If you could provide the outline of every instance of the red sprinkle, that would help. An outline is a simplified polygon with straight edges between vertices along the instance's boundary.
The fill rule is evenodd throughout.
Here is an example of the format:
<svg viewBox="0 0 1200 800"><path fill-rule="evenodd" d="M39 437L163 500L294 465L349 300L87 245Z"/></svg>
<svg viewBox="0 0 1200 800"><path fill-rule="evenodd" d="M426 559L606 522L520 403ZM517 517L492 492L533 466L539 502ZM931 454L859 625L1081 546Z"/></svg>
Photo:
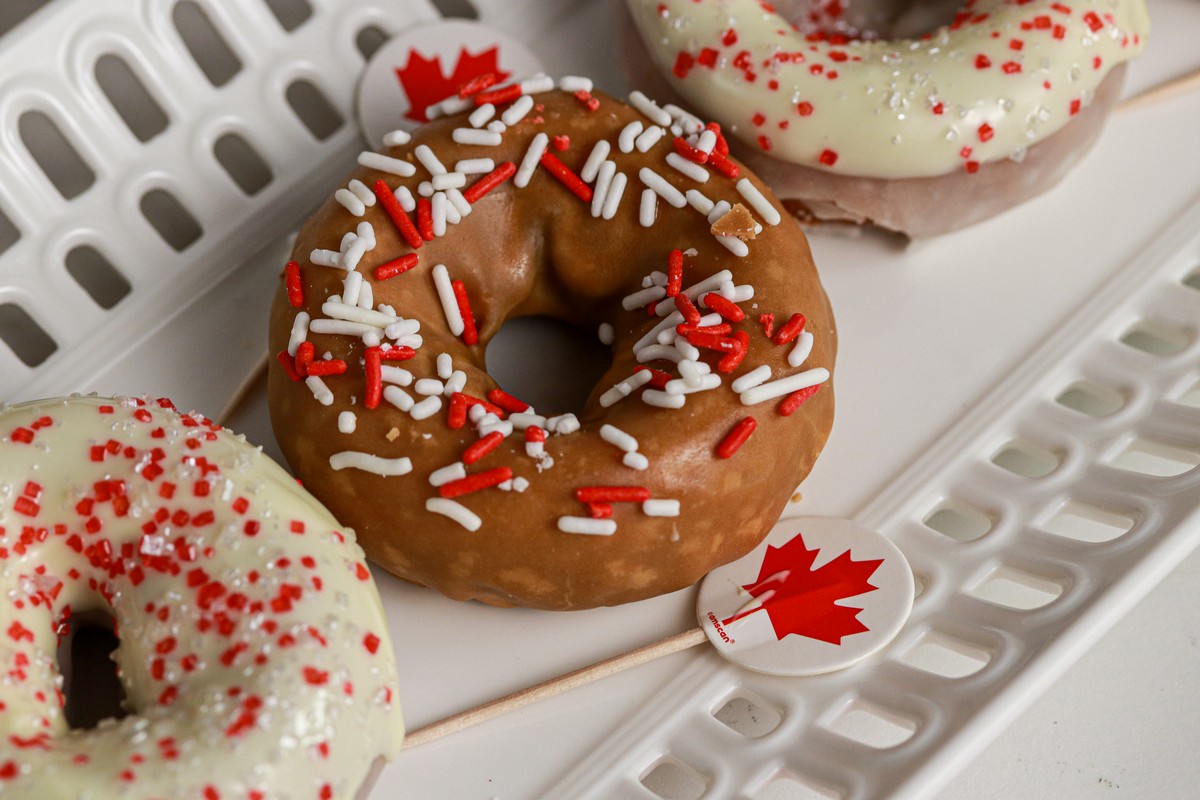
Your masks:
<svg viewBox="0 0 1200 800"><path fill-rule="evenodd" d="M729 337L697 331L687 334L687 341L697 347L725 353L735 352L739 345L736 339Z"/></svg>
<svg viewBox="0 0 1200 800"><path fill-rule="evenodd" d="M675 152L684 158L698 164L705 164L709 159L709 154L690 145L681 137L675 137L673 141L673 145Z"/></svg>
<svg viewBox="0 0 1200 800"><path fill-rule="evenodd" d="M298 346L295 358L295 368L297 373L304 378L308 375L307 367L314 360L315 350L314 345L308 341L304 341Z"/></svg>
<svg viewBox="0 0 1200 800"><path fill-rule="evenodd" d="M730 179L735 179L740 175L740 170L738 166L715 148L709 157L708 163L720 174Z"/></svg>
<svg viewBox="0 0 1200 800"><path fill-rule="evenodd" d="M289 261L285 267L285 280L287 293L290 305L293 307L298 308L303 305L303 291L301 281L300 265L294 261Z"/></svg>
<svg viewBox="0 0 1200 800"><path fill-rule="evenodd" d="M795 313L789 319L776 333L772 338L772 342L777 345L783 345L792 341L803 331L806 324L806 320L804 315L800 313Z"/></svg>
<svg viewBox="0 0 1200 800"><path fill-rule="evenodd" d="M552 144L555 149L561 152L567 150L570 145L570 139L568 135L562 134L552 136Z"/></svg>
<svg viewBox="0 0 1200 800"><path fill-rule="evenodd" d="M494 431L470 444L464 451L461 459L464 464L473 464L497 448L503 442L504 436L500 431Z"/></svg>
<svg viewBox="0 0 1200 800"><path fill-rule="evenodd" d="M592 96L591 93L585 90L581 90L574 93L574 95L580 103L584 105L589 112L595 112L599 107L600 103L599 99Z"/></svg>
<svg viewBox="0 0 1200 800"><path fill-rule="evenodd" d="M613 507L611 503L601 502L591 502L587 504L590 517L596 519L607 519L613 517Z"/></svg>
<svg viewBox="0 0 1200 800"><path fill-rule="evenodd" d="M526 442L546 442L546 432L541 428L537 426L530 426L525 429L524 438Z"/></svg>
<svg viewBox="0 0 1200 800"><path fill-rule="evenodd" d="M593 191L582 179L555 156L546 151L541 157L540 162L549 172L584 202L591 203Z"/></svg>
<svg viewBox="0 0 1200 800"><path fill-rule="evenodd" d="M733 352L729 353L722 357L718 363L718 372L726 374L730 373L738 367L741 363L748 351L749 345L749 335L744 331L738 331L733 334L736 342L736 346Z"/></svg>
<svg viewBox="0 0 1200 800"><path fill-rule="evenodd" d="M419 259L418 255L414 253L409 253L385 263L375 268L374 275L376 281L383 281L397 276L417 266Z"/></svg>
<svg viewBox="0 0 1200 800"><path fill-rule="evenodd" d="M422 197L417 200L417 228L422 239L426 241L432 241L434 237L431 202L429 198Z"/></svg>
<svg viewBox="0 0 1200 800"><path fill-rule="evenodd" d="M699 311L686 294L679 293L674 296L674 303L676 308L683 316L686 324L695 325L699 325L701 321L702 317Z"/></svg>
<svg viewBox="0 0 1200 800"><path fill-rule="evenodd" d="M827 166L831 166L835 165L838 159L838 154L836 151L827 148L821 152L818 158L819 162Z"/></svg>
<svg viewBox="0 0 1200 800"><path fill-rule="evenodd" d="M757 427L757 422L753 417L747 416L738 422L717 446L717 454L720 458L727 459L733 456L747 440Z"/></svg>
<svg viewBox="0 0 1200 800"><path fill-rule="evenodd" d="M512 162L504 162L489 173L483 176L470 186L463 190L462 194L468 203L474 203L512 176L516 171L516 165Z"/></svg>
<svg viewBox="0 0 1200 800"><path fill-rule="evenodd" d="M720 314L723 318L735 323L739 322L745 318L745 313L739 306L716 292L712 292L705 294L702 298L702 302L710 309Z"/></svg>
<svg viewBox="0 0 1200 800"><path fill-rule="evenodd" d="M462 337L465 344L469 346L475 345L478 341L478 334L474 316L464 284L461 280L452 280L452 287L453 291L464 326Z"/></svg>
<svg viewBox="0 0 1200 800"><path fill-rule="evenodd" d="M339 375L344 374L347 370L347 365L345 361L338 359L330 360L317 360L307 365L307 374L311 376L320 376Z"/></svg>
<svg viewBox="0 0 1200 800"><path fill-rule="evenodd" d="M477 491L495 486L512 478L512 470L508 467L498 467L448 482L439 487L440 496L446 498L453 498Z"/></svg>
<svg viewBox="0 0 1200 800"><path fill-rule="evenodd" d="M780 402L777 408L779 413L784 416L789 416L793 413L819 390L822 384L816 384L816 385L801 389L789 395Z"/></svg>
<svg viewBox="0 0 1200 800"><path fill-rule="evenodd" d="M491 389L486 395L489 401L511 413L519 413L527 411L530 407L528 404L516 398L499 388Z"/></svg>
<svg viewBox="0 0 1200 800"><path fill-rule="evenodd" d="M378 179L373 190L379 203L397 228L402 237L411 248L418 249L424 242L409 216L400 205L394 194L383 179Z"/></svg>
<svg viewBox="0 0 1200 800"><path fill-rule="evenodd" d="M655 389L664 390L668 381L672 380L672 376L664 371L642 365L635 368L634 372L645 371L651 373L651 379L647 385Z"/></svg>
<svg viewBox="0 0 1200 800"><path fill-rule="evenodd" d="M288 355L286 349L280 351L275 357L291 381L296 382L304 380L296 369L294 359Z"/></svg>
<svg viewBox="0 0 1200 800"><path fill-rule="evenodd" d="M651 491L645 487L635 486L586 486L575 489L575 495L578 500L585 503L643 502L651 498Z"/></svg>
<svg viewBox="0 0 1200 800"><path fill-rule="evenodd" d="M683 255L681 250L677 249L673 249L669 254L668 263L668 281L666 287L666 292L668 297L673 297L678 294L681 288L683 267Z"/></svg>
<svg viewBox="0 0 1200 800"><path fill-rule="evenodd" d="M485 90L499 82L500 76L494 72L489 72L474 77L460 85L458 92L459 98L466 98Z"/></svg>
<svg viewBox="0 0 1200 800"><path fill-rule="evenodd" d="M488 91L482 92L476 95L474 100L476 107L490 103L495 105L499 105L511 102L519 98L523 93L519 84L511 84L511 85Z"/></svg>
<svg viewBox="0 0 1200 800"><path fill-rule="evenodd" d="M376 409L380 404L382 396L381 350L377 347L371 347L364 350L366 384L364 400L364 406L368 409Z"/></svg>

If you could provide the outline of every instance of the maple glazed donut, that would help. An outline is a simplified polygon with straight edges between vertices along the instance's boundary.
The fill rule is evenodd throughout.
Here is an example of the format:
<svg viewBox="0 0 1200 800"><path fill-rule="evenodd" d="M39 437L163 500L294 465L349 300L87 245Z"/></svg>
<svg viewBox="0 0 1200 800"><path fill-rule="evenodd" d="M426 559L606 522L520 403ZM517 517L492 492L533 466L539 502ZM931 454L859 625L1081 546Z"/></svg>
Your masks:
<svg viewBox="0 0 1200 800"><path fill-rule="evenodd" d="M627 0L628 10L645 46L629 47L635 83L651 87L664 80L690 104L717 120L737 143L734 151L769 181L787 207L803 221L868 223L916 237L948 232L991 217L1053 187L1090 148L1120 93L1126 62L1142 51L1149 26L1144 0L972 0L964 5L903 0L833 3L810 0L782 0L771 5L754 0Z"/></svg>
<svg viewBox="0 0 1200 800"><path fill-rule="evenodd" d="M363 153L360 169L303 228L275 300L271 321L270 409L278 440L297 477L358 535L370 558L400 577L438 589L452 598L561 610L625 603L689 586L715 566L747 553L766 534L821 450L832 423L833 319L802 232L759 180L724 155L723 143L697 119L634 93L630 106L592 90L590 80L568 77L558 84L542 77L474 94L467 111L436 120L413 136L390 134L388 154ZM484 366L486 345L507 320L524 316L555 317L610 345L612 362L578 415L566 409L527 408L518 386L499 387Z"/></svg>
<svg viewBox="0 0 1200 800"><path fill-rule="evenodd" d="M279 467L246 442L197 415L178 414L168 402L75 396L0 408L0 713L0 795L45 800L87 797L328 800L364 797L373 773L399 750L404 729L396 696L396 668L378 594L353 538ZM88 730L69 729L55 649L72 624L96 614L111 619L121 642L114 656L129 715Z"/></svg>

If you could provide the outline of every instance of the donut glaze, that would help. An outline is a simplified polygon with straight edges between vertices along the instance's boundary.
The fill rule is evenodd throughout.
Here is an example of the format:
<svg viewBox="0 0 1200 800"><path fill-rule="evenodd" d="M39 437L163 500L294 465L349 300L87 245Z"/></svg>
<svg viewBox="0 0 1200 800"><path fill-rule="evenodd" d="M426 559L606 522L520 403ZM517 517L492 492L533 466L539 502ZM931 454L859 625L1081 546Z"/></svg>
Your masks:
<svg viewBox="0 0 1200 800"><path fill-rule="evenodd" d="M966 3L951 23L919 38L896 41L856 39L822 30L801 32L766 4L755 0L627 0L633 17L657 64L683 96L722 123L741 140L778 159L843 175L893 179L935 176L961 170L974 171L983 163L1022 157L1027 149L1065 127L1089 103L1108 72L1142 52L1149 26L1143 0L1082 0L1078 2L987 0Z"/></svg>
<svg viewBox="0 0 1200 800"><path fill-rule="evenodd" d="M242 439L196 415L180 415L165 401L72 397L10 406L0 411L0 715L0 794L17 798L124 798L346 800L356 797L379 760L397 754L404 728L396 696L396 669L379 599L354 538L283 470ZM73 622L91 614L112 619L121 644L114 656L129 715L88 730L68 729L55 647Z"/></svg>
<svg viewBox="0 0 1200 800"><path fill-rule="evenodd" d="M303 228L272 311L270 342L280 359L270 376L270 403L275 432L289 463L308 488L356 531L370 557L396 575L437 589L452 598L562 610L623 603L687 587L715 566L747 553L765 535L821 450L832 424L833 388L823 381L832 367L836 341L832 316L802 232L758 179L743 172L736 181L706 166L702 183L666 165L678 130L699 131L698 121L678 113L671 121L655 106L646 114L600 93L547 91L490 146L459 143L454 132L472 127L467 113L436 121L386 154L416 168L405 177L364 167L352 177L368 187L385 180L387 193L420 195L421 183L432 180L422 146L448 166L485 156L497 165L524 165L539 136L569 173L560 181L542 161L522 189L519 172L474 201L462 221L413 250L379 204L353 212L337 200L329 200ZM505 402L488 374L482 357L489 341L509 318L535 315L555 317L591 334L602 327L612 342L612 362L578 417L551 418L565 409L543 409L536 425L526 413L510 435L487 438L485 429L503 427L498 420L455 426L453 391L447 386L433 414L418 419L400 409L421 400L419 381L438 378L439 360L463 374L459 394ZM641 344L653 328L675 338L674 301L655 290L675 250L683 252L683 291L729 269L733 279L724 287L745 316L719 338L745 337L744 357L721 373L722 352L706 350L698 358L717 388L680 397L681 408L655 407L668 392L630 384L642 354L647 366L674 373L679 355L659 362ZM420 323L419 343L398 366L410 373L408 386L390 386L378 407L369 409L368 352L386 336L314 332L355 277L343 269L313 263L355 248L355 230L368 234L373 245L352 268L373 291L371 308ZM764 366L773 380L808 372L821 388L787 417L772 399L754 403L730 389L735 379ZM712 232L707 203L751 204L738 185L761 195L761 232L750 242L718 240ZM463 285L478 333L473 345L453 331L435 284L438 264ZM315 360L342 364L318 386L299 381L292 357L302 339L314 343ZM437 484L446 474L501 477L510 469L512 482L448 499ZM802 313L808 324L796 343L774 344L758 322L768 313L782 325ZM592 214L594 194L604 182L629 186L606 218ZM749 415L759 428L727 459L716 451ZM418 263L404 273L379 281L377 269L415 253ZM678 192L679 208L657 197L646 181L673 198L646 169ZM609 147L610 168L588 169L597 148ZM653 223L641 224L641 194L657 207ZM587 495L586 487L623 487L614 494ZM646 146L621 152L634 130ZM792 354L799 345L812 347L806 360ZM483 450L480 460L462 465L471 452ZM665 305L649 309L655 294Z"/></svg>

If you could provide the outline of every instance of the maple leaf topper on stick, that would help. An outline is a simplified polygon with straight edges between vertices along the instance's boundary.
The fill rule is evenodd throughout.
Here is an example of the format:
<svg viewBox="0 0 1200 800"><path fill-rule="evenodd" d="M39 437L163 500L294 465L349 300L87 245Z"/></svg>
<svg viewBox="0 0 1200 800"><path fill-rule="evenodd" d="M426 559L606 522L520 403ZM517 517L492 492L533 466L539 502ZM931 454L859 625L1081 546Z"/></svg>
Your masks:
<svg viewBox="0 0 1200 800"><path fill-rule="evenodd" d="M874 591L879 588L868 582L884 559L854 561L848 549L821 567L812 569L821 548L808 549L801 532L778 548L768 544L757 581L740 587L756 599L757 603L722 621L722 625L728 626L758 611L766 610L778 640L792 633L839 646L843 637L870 630L857 618L862 608L839 605L837 601Z"/></svg>
<svg viewBox="0 0 1200 800"><path fill-rule="evenodd" d="M423 123L428 121L427 111L428 107L458 93L461 87L478 78L490 76L495 83L501 83L510 77L510 73L501 69L499 65L499 47L494 45L473 55L466 47L459 48L458 57L450 75L444 75L440 55L435 55L430 59L415 49L411 50L406 64L395 69L395 73L407 96L411 105L405 116L412 120Z"/></svg>

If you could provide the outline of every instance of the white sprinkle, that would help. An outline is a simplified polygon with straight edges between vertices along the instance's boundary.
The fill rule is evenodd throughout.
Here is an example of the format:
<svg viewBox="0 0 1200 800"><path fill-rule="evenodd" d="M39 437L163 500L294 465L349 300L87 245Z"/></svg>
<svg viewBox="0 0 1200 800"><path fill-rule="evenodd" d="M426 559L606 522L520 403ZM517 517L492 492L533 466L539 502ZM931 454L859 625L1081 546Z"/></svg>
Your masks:
<svg viewBox="0 0 1200 800"><path fill-rule="evenodd" d="M453 141L460 144L480 146L497 146L501 144L502 138L501 133L473 128L456 128L452 133Z"/></svg>
<svg viewBox="0 0 1200 800"><path fill-rule="evenodd" d="M613 326L608 323L600 323L598 330L598 337L600 342L605 345L611 345L615 339L615 332Z"/></svg>
<svg viewBox="0 0 1200 800"><path fill-rule="evenodd" d="M732 272L726 268L682 290L689 299L696 303L703 294L718 290L722 283L732 278ZM660 316L665 315L673 308L673 304L661 304L655 311Z"/></svg>
<svg viewBox="0 0 1200 800"><path fill-rule="evenodd" d="M658 125L665 127L669 126L672 121L671 115L640 91L635 90L628 95L629 102L639 111Z"/></svg>
<svg viewBox="0 0 1200 800"><path fill-rule="evenodd" d="M367 207L371 207L375 205L377 199L372 191L363 183L357 179L351 179L346 187Z"/></svg>
<svg viewBox="0 0 1200 800"><path fill-rule="evenodd" d="M351 434L356 430L357 418L354 412L350 411L343 411L339 413L337 420L337 426L340 433L347 434Z"/></svg>
<svg viewBox="0 0 1200 800"><path fill-rule="evenodd" d="M525 118L532 109L534 105L534 99L528 94L524 94L511 104L501 115L501 120L505 125L510 127L518 123Z"/></svg>
<svg viewBox="0 0 1200 800"><path fill-rule="evenodd" d="M401 146L407 144L411 141L411 136L406 130L396 129L384 135L383 140L383 145L387 147L392 147Z"/></svg>
<svg viewBox="0 0 1200 800"><path fill-rule="evenodd" d="M354 271L350 271L346 276L343 282L343 290L342 295L343 303L357 307L363 283L363 277L361 273Z"/></svg>
<svg viewBox="0 0 1200 800"><path fill-rule="evenodd" d="M329 461L332 469L337 470L352 468L383 476L397 476L406 474L412 470L411 460L406 457L387 459L367 453L358 451L344 451L331 455Z"/></svg>
<svg viewBox="0 0 1200 800"><path fill-rule="evenodd" d="M558 80L558 85L561 90L573 93L581 91L590 92L593 90L593 82L590 78L579 76L563 76Z"/></svg>
<svg viewBox="0 0 1200 800"><path fill-rule="evenodd" d="M358 163L363 167L403 177L412 176L416 171L414 165L406 161L370 151L362 151L358 157Z"/></svg>
<svg viewBox="0 0 1200 800"><path fill-rule="evenodd" d="M466 175L459 172L450 172L440 175L434 176L431 182L435 191L443 191L453 188L460 188L466 186Z"/></svg>
<svg viewBox="0 0 1200 800"><path fill-rule="evenodd" d="M653 328L644 335L633 345L632 349L636 352L644 347L657 341L658 334L662 331L684 322L683 315L678 310L674 310Z"/></svg>
<svg viewBox="0 0 1200 800"><path fill-rule="evenodd" d="M404 368L388 364L385 364L380 366L381 382L391 385L408 386L413 383L414 377L410 371Z"/></svg>
<svg viewBox="0 0 1200 800"><path fill-rule="evenodd" d="M465 372L461 370L454 370L451 375L446 381L445 388L443 394L447 397L462 391L465 387L467 382L467 376Z"/></svg>
<svg viewBox="0 0 1200 800"><path fill-rule="evenodd" d="M548 423L547 417L527 411L525 412L515 412L509 415L508 419L516 429L523 430L529 427L539 427L545 429Z"/></svg>
<svg viewBox="0 0 1200 800"><path fill-rule="evenodd" d="M625 173L617 173L614 177L604 201L602 212L603 219L608 220L613 219L617 211L627 184L627 179Z"/></svg>
<svg viewBox="0 0 1200 800"><path fill-rule="evenodd" d="M696 367L703 375L709 370L704 370L700 365L704 363L700 361L701 355L699 349L687 341L685 337L676 336L671 344L680 355L682 360L689 360L696 363Z"/></svg>
<svg viewBox="0 0 1200 800"><path fill-rule="evenodd" d="M685 358L678 362L677 367L680 373L682 379L687 386L694 389L701 386L704 375L700 370L696 361L691 359ZM666 391L670 392L669 383Z"/></svg>
<svg viewBox="0 0 1200 800"><path fill-rule="evenodd" d="M591 205L591 216L599 218L602 212L604 201L608 193L616 168L615 162L607 159L601 166L597 175Z"/></svg>
<svg viewBox="0 0 1200 800"><path fill-rule="evenodd" d="M469 531L476 531L483 525L480 517L453 499L438 497L427 498L425 505L427 511L444 516L456 522Z"/></svg>
<svg viewBox="0 0 1200 800"><path fill-rule="evenodd" d="M505 438L509 436L513 433L514 427L510 421L502 421L495 417L494 421L482 422L477 429L479 436L486 436L493 432L499 432Z"/></svg>
<svg viewBox="0 0 1200 800"><path fill-rule="evenodd" d="M754 295L754 287L748 284L735 286L730 294L726 295L722 292L723 296L735 303L741 303L753 299Z"/></svg>
<svg viewBox="0 0 1200 800"><path fill-rule="evenodd" d="M432 274L436 289L451 333L455 336L461 336L465 327L453 290L452 283L444 263L433 266Z"/></svg>
<svg viewBox="0 0 1200 800"><path fill-rule="evenodd" d="M471 213L472 207L460 190L456 188L450 188L445 193L452 209L453 208L459 220L467 216Z"/></svg>
<svg viewBox="0 0 1200 800"><path fill-rule="evenodd" d="M639 210L639 223L644 227L651 227L655 222L657 211L657 195L650 189L646 189L642 192Z"/></svg>
<svg viewBox="0 0 1200 800"><path fill-rule="evenodd" d="M635 148L640 152L645 153L650 149L665 135L666 131L663 127L651 126L636 138L635 143Z"/></svg>
<svg viewBox="0 0 1200 800"><path fill-rule="evenodd" d="M312 393L315 399L322 405L328 406L333 403L334 397L331 391L319 376L308 376L305 381L306 385Z"/></svg>
<svg viewBox="0 0 1200 800"><path fill-rule="evenodd" d="M486 130L495 134L502 135L507 129L507 127L502 120L493 120L486 125Z"/></svg>
<svg viewBox="0 0 1200 800"><path fill-rule="evenodd" d="M492 172L495 168L495 164L493 159L489 158L473 158L460 160L455 164L454 171L465 175L470 174L482 174Z"/></svg>
<svg viewBox="0 0 1200 800"><path fill-rule="evenodd" d="M456 94L448 97L427 109L427 118L430 120L464 111L473 104L472 98L464 98L460 97Z"/></svg>
<svg viewBox="0 0 1200 800"><path fill-rule="evenodd" d="M558 518L558 529L566 533L611 536L617 531L617 523L611 519L595 519L587 517L563 516Z"/></svg>
<svg viewBox="0 0 1200 800"><path fill-rule="evenodd" d="M340 252L323 249L314 249L309 256L310 263L317 265L338 268L342 268L341 256Z"/></svg>
<svg viewBox="0 0 1200 800"><path fill-rule="evenodd" d="M684 208L687 204L684 195L655 171L647 167L639 169L639 177L646 186L675 208Z"/></svg>
<svg viewBox="0 0 1200 800"><path fill-rule="evenodd" d="M637 137L644 131L644 124L639 120L634 120L626 125L621 131L618 136L618 149L623 153L631 153L634 149Z"/></svg>
<svg viewBox="0 0 1200 800"><path fill-rule="evenodd" d="M650 499L642 502L642 510L647 516L660 517L675 517L679 516L680 510L680 501L672 499Z"/></svg>
<svg viewBox="0 0 1200 800"><path fill-rule="evenodd" d="M585 182L590 183L596 178L601 166L605 161L611 150L611 146L607 140L602 139L597 141L593 148L580 172L580 178Z"/></svg>
<svg viewBox="0 0 1200 800"><path fill-rule="evenodd" d="M367 250L373 250L377 243L374 228L370 222L366 221L361 221L356 228L356 235L367 244ZM372 194L372 198L375 196Z"/></svg>
<svg viewBox="0 0 1200 800"><path fill-rule="evenodd" d="M446 195L442 192L435 192L432 197L431 206L432 230L435 237L440 237L445 235L447 224L447 200Z"/></svg>
<svg viewBox="0 0 1200 800"><path fill-rule="evenodd" d="M543 74L538 74L522 80L519 84L522 91L525 95L542 93L553 90L556 87L553 78Z"/></svg>
<svg viewBox="0 0 1200 800"><path fill-rule="evenodd" d="M707 219L710 224L714 223L722 217L732 209L731 205L728 201L720 200L716 204L708 213Z"/></svg>
<svg viewBox="0 0 1200 800"><path fill-rule="evenodd" d="M635 437L610 424L603 424L600 430L600 435L603 440L613 445L626 452L636 452L639 448L639 443Z"/></svg>
<svg viewBox="0 0 1200 800"><path fill-rule="evenodd" d="M568 413L549 418L546 423L546 427L550 432L563 435L574 433L580 429L580 424L576 416L572 413Z"/></svg>
<svg viewBox="0 0 1200 800"><path fill-rule="evenodd" d="M371 348L381 346L382 340L378 331L375 330L362 334L360 338L365 347Z"/></svg>
<svg viewBox="0 0 1200 800"><path fill-rule="evenodd" d="M806 361L812 350L814 342L814 337L810 332L806 331L800 333L796 340L795 345L788 355L788 362L791 367L798 368Z"/></svg>
<svg viewBox="0 0 1200 800"><path fill-rule="evenodd" d="M672 118L677 121L688 134L695 134L704 130L704 123L700 119L674 104L666 104L662 107Z"/></svg>
<svg viewBox="0 0 1200 800"><path fill-rule="evenodd" d="M432 176L446 173L447 169L437 157L428 145L422 144L416 147L413 154Z"/></svg>
<svg viewBox="0 0 1200 800"><path fill-rule="evenodd" d="M707 154L711 154L717 142L717 137L715 131L706 128L700 132L695 148Z"/></svg>
<svg viewBox="0 0 1200 800"><path fill-rule="evenodd" d="M472 424L479 424L483 417L487 415L487 413L483 406L475 403L468 408L468 417Z"/></svg>
<svg viewBox="0 0 1200 800"><path fill-rule="evenodd" d="M733 254L738 257L746 257L749 253L749 249L745 242L733 236L716 235L715 237L717 241Z"/></svg>
<svg viewBox="0 0 1200 800"><path fill-rule="evenodd" d="M685 379L674 379L667 382L665 386L666 393L670 395L684 395L713 390L722 386L722 380L720 375L711 372L700 376L700 383L696 386L690 386Z"/></svg>
<svg viewBox="0 0 1200 800"><path fill-rule="evenodd" d="M310 319L310 315L307 312L299 311L294 319L289 338L287 350L288 355L294 357L297 351L299 345L307 339L308 328Z"/></svg>
<svg viewBox="0 0 1200 800"><path fill-rule="evenodd" d="M685 198L690 206L702 214L707 216L714 208L714 202L698 190L690 189L685 192Z"/></svg>
<svg viewBox="0 0 1200 800"><path fill-rule="evenodd" d="M529 182L537 168L549 142L548 134L540 131L532 140L513 179L514 185L518 188L524 188Z"/></svg>
<svg viewBox="0 0 1200 800"><path fill-rule="evenodd" d="M411 417L415 420L422 420L432 416L442 409L442 399L440 395L429 396L415 404L409 411Z"/></svg>
<svg viewBox="0 0 1200 800"><path fill-rule="evenodd" d="M736 182L736 189L758 213L767 224L774 226L779 224L781 220L781 215L759 190L748 178L743 178Z"/></svg>
<svg viewBox="0 0 1200 800"><path fill-rule="evenodd" d="M420 329L420 321L415 319L399 319L395 322L384 329L384 333L388 338L395 339L416 334Z"/></svg>
<svg viewBox="0 0 1200 800"><path fill-rule="evenodd" d="M466 477L467 473L464 462L457 461L433 471L430 475L428 480L431 485L437 487L454 480L456 480Z"/></svg>
<svg viewBox="0 0 1200 800"><path fill-rule="evenodd" d="M665 392L648 388L641 396L643 402L656 407L675 409L682 408L685 403L685 396L682 394L669 394Z"/></svg>
<svg viewBox="0 0 1200 800"><path fill-rule="evenodd" d="M439 378L443 380L448 380L451 376L453 372L453 359L450 354L443 352L438 355L436 359L436 371Z"/></svg>
<svg viewBox="0 0 1200 800"><path fill-rule="evenodd" d="M449 193L458 191L456 188L439 193L446 198L445 205L445 213L447 224L457 224L461 222L462 217L454 203L450 202Z"/></svg>
<svg viewBox="0 0 1200 800"><path fill-rule="evenodd" d="M336 201L352 214L356 216L362 216L366 210L365 204L353 193L347 189L343 188L336 191L334 197Z"/></svg>
<svg viewBox="0 0 1200 800"><path fill-rule="evenodd" d="M444 385L442 381L431 378L422 378L417 380L413 386L414 390L417 394L425 396L442 395L444 389Z"/></svg>
<svg viewBox="0 0 1200 800"><path fill-rule="evenodd" d="M544 442L538 441L529 441L525 443L525 451L527 456L531 458L541 458L544 454Z"/></svg>
<svg viewBox="0 0 1200 800"><path fill-rule="evenodd" d="M518 476L513 479L513 489L520 494L527 490L530 484L528 480L520 476Z"/></svg>
<svg viewBox="0 0 1200 800"><path fill-rule="evenodd" d="M823 383L829 378L829 372L824 368L815 368L751 388L739 394L741 402L745 405L752 405L786 395L799 390Z"/></svg>
<svg viewBox="0 0 1200 800"><path fill-rule="evenodd" d="M634 351L639 364L659 359L677 362L684 358L678 349L671 345L663 344L652 344Z"/></svg>
<svg viewBox="0 0 1200 800"><path fill-rule="evenodd" d="M421 348L423 344L423 338L419 335L404 335L406 336L397 337L393 343L397 346L406 346L416 350Z"/></svg>
<svg viewBox="0 0 1200 800"><path fill-rule="evenodd" d="M342 267L347 270L355 270L362 257L368 249L369 242L355 236L346 249L342 256Z"/></svg>
<svg viewBox="0 0 1200 800"><path fill-rule="evenodd" d="M434 192L433 186L431 181L421 181L418 186L418 193L423 197L431 197Z"/></svg>
<svg viewBox="0 0 1200 800"><path fill-rule="evenodd" d="M666 296L666 291L665 287L657 286L652 286L627 295L622 300L622 307L628 311L643 307L653 302L660 300Z"/></svg>
<svg viewBox="0 0 1200 800"><path fill-rule="evenodd" d="M760 385L769 379L771 375L771 366L763 364L738 378L731 383L731 389L736 393L740 394L746 390Z"/></svg>
<svg viewBox="0 0 1200 800"><path fill-rule="evenodd" d="M607 407L614 404L651 381L653 377L649 370L637 370L629 377L617 383L603 394L600 399L600 406Z"/></svg>
<svg viewBox="0 0 1200 800"><path fill-rule="evenodd" d="M328 301L322 304L321 310L328 317L333 319L366 324L382 330L396 321L396 317L377 311L361 308L356 305L348 305L342 302ZM317 320L313 323L321 321Z"/></svg>
<svg viewBox="0 0 1200 800"><path fill-rule="evenodd" d="M402 209L409 213L415 210L416 206L416 201L411 192L406 186L399 186L393 193L400 204Z"/></svg>
<svg viewBox="0 0 1200 800"><path fill-rule="evenodd" d="M400 410L406 412L413 408L415 400L405 391L399 387L394 385L385 386L382 392L383 399Z"/></svg>
<svg viewBox="0 0 1200 800"><path fill-rule="evenodd" d="M628 452L623 455L622 461L623 465L632 469L643 471L649 468L649 460L644 454L637 452Z"/></svg>
<svg viewBox="0 0 1200 800"><path fill-rule="evenodd" d="M309 329L311 333L351 336L358 337L367 334L377 334L379 330L378 326L357 322L333 319L314 319L309 324Z"/></svg>
<svg viewBox="0 0 1200 800"><path fill-rule="evenodd" d="M688 177L698 182L703 183L707 181L710 173L700 165L679 155L676 151L666 154L666 159L667 163L679 172Z"/></svg>
<svg viewBox="0 0 1200 800"><path fill-rule="evenodd" d="M475 128L480 128L487 124L494 116L496 112L496 107L489 102L478 107L469 115L468 120L471 125Z"/></svg>

